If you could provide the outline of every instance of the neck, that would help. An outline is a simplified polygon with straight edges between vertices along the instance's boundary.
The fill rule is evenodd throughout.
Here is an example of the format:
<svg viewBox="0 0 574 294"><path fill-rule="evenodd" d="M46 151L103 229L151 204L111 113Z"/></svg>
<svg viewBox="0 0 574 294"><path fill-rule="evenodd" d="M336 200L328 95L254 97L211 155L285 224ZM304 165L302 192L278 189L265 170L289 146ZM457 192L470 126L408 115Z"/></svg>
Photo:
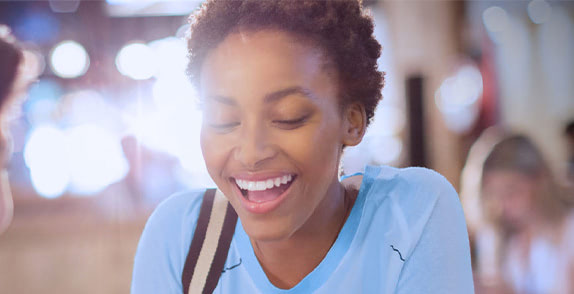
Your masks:
<svg viewBox="0 0 574 294"><path fill-rule="evenodd" d="M266 242L251 240L255 253L270 282L279 288L286 289L292 288L319 265L326 255L335 241L348 215L352 204L346 194L344 187L337 180L330 187L326 196L306 223L288 239Z"/></svg>

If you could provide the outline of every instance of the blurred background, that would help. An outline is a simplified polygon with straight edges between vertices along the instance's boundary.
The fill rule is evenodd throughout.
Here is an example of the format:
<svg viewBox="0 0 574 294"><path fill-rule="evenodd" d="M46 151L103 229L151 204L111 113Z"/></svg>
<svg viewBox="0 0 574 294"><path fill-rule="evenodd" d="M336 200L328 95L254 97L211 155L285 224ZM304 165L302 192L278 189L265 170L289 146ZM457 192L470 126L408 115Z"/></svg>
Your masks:
<svg viewBox="0 0 574 294"><path fill-rule="evenodd" d="M14 198L14 219L7 232L0 236L0 293L128 293L130 284L132 264L139 236L147 218L156 205L175 191L213 186L206 171L199 146L201 116L194 91L186 76L186 36L189 32L188 17L201 1L140 1L124 0L90 1L67 0L63 1L0 1L0 24L8 25L23 44L39 75L38 81L31 86L20 117L11 126L15 146L8 170ZM401 167L414 165L432 168L444 175L460 193L469 225L478 293L524 293L513 289L513 278L507 278L506 287L490 288L488 280L496 271L480 262L495 245L484 245L483 228L497 226L487 221L482 203L482 165L490 147L506 134L520 133L529 138L544 157L563 207L568 207L574 202L572 158L574 143L567 135L567 124L574 119L574 1L387 1L363 0L376 21L375 33L384 49L378 65L386 72L386 82L374 121L361 144L346 151L343 162L344 174L359 171L367 164L383 164ZM570 229L566 212L563 225L574 241L574 220ZM550 293L543 289L528 293Z"/></svg>

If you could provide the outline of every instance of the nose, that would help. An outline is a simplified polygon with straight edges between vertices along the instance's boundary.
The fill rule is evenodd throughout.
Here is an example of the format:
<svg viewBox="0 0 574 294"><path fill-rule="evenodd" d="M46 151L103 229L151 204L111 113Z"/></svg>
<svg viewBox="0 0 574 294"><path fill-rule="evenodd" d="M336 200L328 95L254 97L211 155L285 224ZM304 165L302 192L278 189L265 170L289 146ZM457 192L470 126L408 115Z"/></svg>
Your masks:
<svg viewBox="0 0 574 294"><path fill-rule="evenodd" d="M240 141L237 145L236 149L234 153L234 158L242 164L242 166L248 169L255 169L261 167L262 164L276 156L276 149L270 139L269 131L261 124L253 124L250 126L245 126L242 130Z"/></svg>

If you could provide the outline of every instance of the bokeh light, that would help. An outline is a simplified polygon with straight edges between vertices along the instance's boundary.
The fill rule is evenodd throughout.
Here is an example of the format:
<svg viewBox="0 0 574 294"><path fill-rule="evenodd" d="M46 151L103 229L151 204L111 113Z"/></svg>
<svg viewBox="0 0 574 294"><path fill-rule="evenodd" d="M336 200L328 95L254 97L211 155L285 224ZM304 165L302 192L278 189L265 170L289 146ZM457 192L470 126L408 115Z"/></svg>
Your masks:
<svg viewBox="0 0 574 294"><path fill-rule="evenodd" d="M128 163L124 156L119 139L111 133L96 125L90 124L86 124L69 129L66 133L70 144L69 148L70 152L68 158L70 169L70 191L75 194L82 195L92 195L101 191L109 185L123 179L126 175L129 169Z"/></svg>
<svg viewBox="0 0 574 294"><path fill-rule="evenodd" d="M543 0L534 0L529 3L527 8L528 14L533 23L540 24L547 22L550 18L552 14L552 8L549 3Z"/></svg>
<svg viewBox="0 0 574 294"><path fill-rule="evenodd" d="M64 130L51 125L41 125L33 130L24 148L24 160L30 171L33 188L42 196L48 198L58 197L67 191L77 195L93 195L125 177L129 168L122 149L119 138L108 131L94 124L87 124Z"/></svg>
<svg viewBox="0 0 574 294"><path fill-rule="evenodd" d="M20 39L24 41L30 41L37 44L48 45L54 44L52 42L56 41L60 34L61 26L62 26L57 16L50 12L37 9L32 9L16 18L13 26L15 34Z"/></svg>
<svg viewBox="0 0 574 294"><path fill-rule="evenodd" d="M73 13L77 11L79 7L81 1L79 0L68 0L64 1L58 0L49 0L49 5L52 11L56 13Z"/></svg>
<svg viewBox="0 0 574 294"><path fill-rule="evenodd" d="M145 44L141 43L131 43L122 48L117 55L115 63L117 68L120 73L135 80L143 80L151 78L156 73L157 65L154 52Z"/></svg>
<svg viewBox="0 0 574 294"><path fill-rule="evenodd" d="M369 143L371 152L373 157L373 161L377 164L390 164L396 162L399 158L401 154L403 147L402 141L398 138L394 136L383 136L381 137L373 137Z"/></svg>
<svg viewBox="0 0 574 294"><path fill-rule="evenodd" d="M177 112L181 112L183 107L185 111L192 109L197 108L197 102L194 88L186 77L182 75L169 79L158 79L153 86L152 90L154 106L161 112L169 113L174 111Z"/></svg>
<svg viewBox="0 0 574 294"><path fill-rule="evenodd" d="M503 8L497 6L493 6L484 10L483 15L483 21L485 26L489 32L501 32L507 28L509 20L508 21L508 16L506 12Z"/></svg>
<svg viewBox="0 0 574 294"><path fill-rule="evenodd" d="M63 131L53 126L47 125L43 125L32 130L28 140L24 148L24 156L25 162L30 170L32 184L35 190L42 196L48 198L53 198L61 196L65 191L70 181L70 172L68 164L68 155L71 150L68 149L67 138Z"/></svg>
<svg viewBox="0 0 574 294"><path fill-rule="evenodd" d="M469 130L477 119L478 113L478 108L477 101L481 98L483 90L483 82L481 73L476 66L470 65L464 65L452 76L445 79L435 94L435 102L442 115L447 127L451 130L458 133L463 133Z"/></svg>
<svg viewBox="0 0 574 294"><path fill-rule="evenodd" d="M163 38L149 43L149 47L152 51L158 68L154 74L157 78L171 78L175 76L184 77L187 64L187 48L184 40L174 37Z"/></svg>
<svg viewBox="0 0 574 294"><path fill-rule="evenodd" d="M372 132L379 136L390 136L399 134L404 128L406 123L406 119L404 110L398 107L385 104L381 103L376 109L374 119L368 129L366 136L370 136Z"/></svg>
<svg viewBox="0 0 574 294"><path fill-rule="evenodd" d="M53 80L44 78L30 87L28 98L24 106L26 118L31 125L39 125L51 123L53 121L59 107L59 99L62 94L62 90L59 84Z"/></svg>
<svg viewBox="0 0 574 294"><path fill-rule="evenodd" d="M82 45L74 41L67 40L60 43L55 46L51 53L51 61L50 65L53 72L60 77L65 78L76 78L85 74L89 67L90 61L88 54Z"/></svg>
<svg viewBox="0 0 574 294"><path fill-rule="evenodd" d="M100 92L90 89L68 93L61 98L62 102L61 112L66 114L61 120L68 126L77 126L85 124L95 124L107 130L119 135L123 131L124 127L121 121L121 116L118 109L109 103Z"/></svg>
<svg viewBox="0 0 574 294"><path fill-rule="evenodd" d="M177 158L184 169L192 173L206 173L199 143L199 138L202 121L202 112L197 106L197 100L195 92L187 80L183 76L174 80L161 79L155 82L152 92L154 107L145 106L124 115L124 119L128 126L128 133L133 134L142 144L151 149L169 154ZM139 108L134 105L134 109Z"/></svg>

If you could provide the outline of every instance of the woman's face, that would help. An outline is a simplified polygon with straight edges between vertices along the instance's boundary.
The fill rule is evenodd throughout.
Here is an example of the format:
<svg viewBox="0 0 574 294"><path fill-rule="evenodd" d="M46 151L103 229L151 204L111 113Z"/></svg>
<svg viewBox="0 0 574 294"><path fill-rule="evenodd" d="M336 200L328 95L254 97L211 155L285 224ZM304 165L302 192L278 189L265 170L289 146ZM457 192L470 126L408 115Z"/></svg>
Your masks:
<svg viewBox="0 0 574 294"><path fill-rule="evenodd" d="M507 228L515 231L520 230L533 218L533 204L534 194L536 190L537 181L529 177L518 172L503 170L494 170L486 173L483 180L483 190L482 192L488 208L494 218Z"/></svg>
<svg viewBox="0 0 574 294"><path fill-rule="evenodd" d="M238 214L247 233L256 240L281 240L291 236L307 224L329 217L335 201L329 201L329 195L339 187L338 176L338 164L344 140L344 123L338 101L337 74L326 69L325 56L317 48L300 41L290 34L273 29L244 34L238 33L231 34L208 55L202 67L200 86L204 109L204 119L201 136L201 147L209 174L228 199Z"/></svg>

